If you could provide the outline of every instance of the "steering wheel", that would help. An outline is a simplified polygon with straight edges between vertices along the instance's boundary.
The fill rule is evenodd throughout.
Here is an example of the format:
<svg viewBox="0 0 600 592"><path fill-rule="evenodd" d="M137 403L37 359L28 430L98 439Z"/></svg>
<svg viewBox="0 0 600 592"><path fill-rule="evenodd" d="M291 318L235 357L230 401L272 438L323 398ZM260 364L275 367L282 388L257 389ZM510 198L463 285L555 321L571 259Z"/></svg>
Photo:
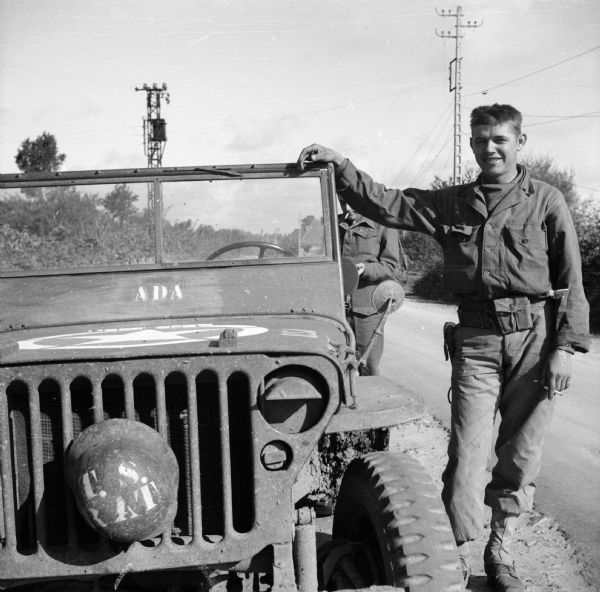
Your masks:
<svg viewBox="0 0 600 592"><path fill-rule="evenodd" d="M226 245L214 251L207 256L206 260L213 260L225 253L234 250L244 248L259 247L259 253L257 258L265 258L265 251L270 250L282 253L286 256L293 256L294 254L290 251L281 247L276 244L259 241L243 241Z"/></svg>

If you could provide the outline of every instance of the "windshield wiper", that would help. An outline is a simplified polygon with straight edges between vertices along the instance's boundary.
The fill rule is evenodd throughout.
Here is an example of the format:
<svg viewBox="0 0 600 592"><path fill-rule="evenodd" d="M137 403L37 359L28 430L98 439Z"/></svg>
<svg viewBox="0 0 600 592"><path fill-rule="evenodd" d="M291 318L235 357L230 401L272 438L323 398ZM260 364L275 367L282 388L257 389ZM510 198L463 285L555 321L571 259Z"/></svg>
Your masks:
<svg viewBox="0 0 600 592"><path fill-rule="evenodd" d="M203 172L212 174L216 174L231 177L238 178L242 177L242 174L236 171L232 171L218 168L218 167L211 168L209 167L195 167L191 170L194 172Z"/></svg>

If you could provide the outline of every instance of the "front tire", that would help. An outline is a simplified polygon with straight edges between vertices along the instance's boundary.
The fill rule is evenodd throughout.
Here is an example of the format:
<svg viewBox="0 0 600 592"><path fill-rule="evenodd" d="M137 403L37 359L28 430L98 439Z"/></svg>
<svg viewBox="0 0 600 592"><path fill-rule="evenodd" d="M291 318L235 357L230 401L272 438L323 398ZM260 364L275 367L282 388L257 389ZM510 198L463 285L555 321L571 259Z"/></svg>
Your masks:
<svg viewBox="0 0 600 592"><path fill-rule="evenodd" d="M327 590L385 585L402 587L411 592L457 592L462 590L462 576L456 547L447 516L435 485L420 463L405 453L374 452L354 460L348 467L344 475L335 507L333 523L333 547L337 547L337 555L342 559L323 576L328 581L322 582Z"/></svg>

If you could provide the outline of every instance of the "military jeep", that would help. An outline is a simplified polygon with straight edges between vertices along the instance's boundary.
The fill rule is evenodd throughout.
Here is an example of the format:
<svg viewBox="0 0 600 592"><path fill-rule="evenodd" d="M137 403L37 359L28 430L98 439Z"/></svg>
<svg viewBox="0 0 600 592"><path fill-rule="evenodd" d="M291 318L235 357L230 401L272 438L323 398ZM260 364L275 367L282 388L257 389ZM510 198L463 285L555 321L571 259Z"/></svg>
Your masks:
<svg viewBox="0 0 600 592"><path fill-rule="evenodd" d="M405 455L375 451L350 463L335 502L331 539L318 540L311 498L297 483L323 435L395 425L421 416L423 400L383 377L360 377L354 338L345 318L345 287L337 228L335 182L331 166L300 171L292 164L277 164L17 174L0 174L0 486L0 589L48 591L143 590L171 591L360 589L379 584L435 592L461 589L461 576L451 531L434 485L417 462Z"/></svg>

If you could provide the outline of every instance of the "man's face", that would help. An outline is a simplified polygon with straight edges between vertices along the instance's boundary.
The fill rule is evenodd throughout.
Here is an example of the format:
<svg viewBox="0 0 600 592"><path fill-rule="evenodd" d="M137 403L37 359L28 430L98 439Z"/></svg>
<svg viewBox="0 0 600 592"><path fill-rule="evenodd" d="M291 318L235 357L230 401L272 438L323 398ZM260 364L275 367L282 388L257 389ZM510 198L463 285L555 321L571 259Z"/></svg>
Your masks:
<svg viewBox="0 0 600 592"><path fill-rule="evenodd" d="M494 125L479 125L472 128L472 136L470 142L472 150L486 180L495 183L507 183L513 180L517 174L517 155L526 143L526 134L517 134L510 123Z"/></svg>

